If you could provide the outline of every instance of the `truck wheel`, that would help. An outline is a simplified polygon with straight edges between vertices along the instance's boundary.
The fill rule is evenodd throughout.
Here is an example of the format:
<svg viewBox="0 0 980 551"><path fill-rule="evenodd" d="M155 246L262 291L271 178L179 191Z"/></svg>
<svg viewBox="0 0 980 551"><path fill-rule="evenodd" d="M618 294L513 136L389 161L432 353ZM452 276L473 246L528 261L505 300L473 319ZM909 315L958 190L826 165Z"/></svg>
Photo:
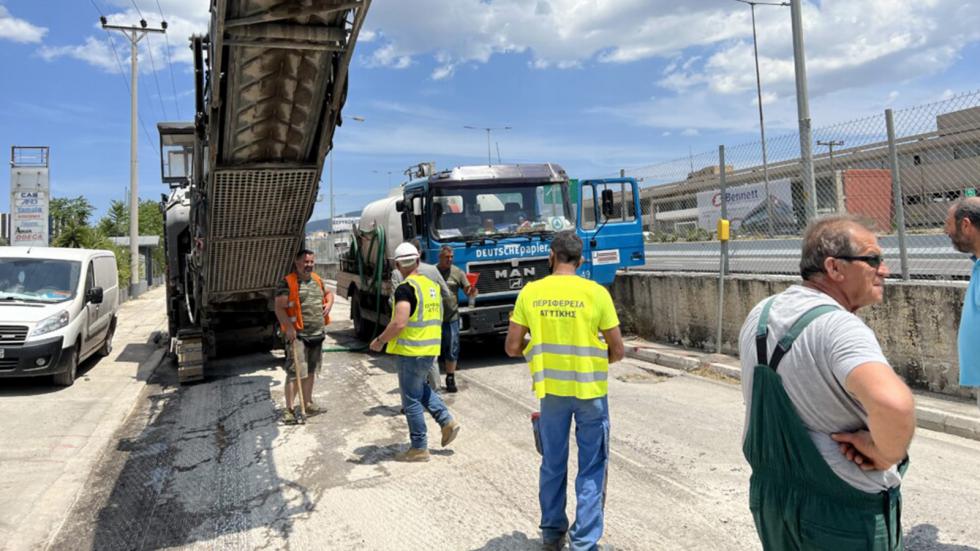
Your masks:
<svg viewBox="0 0 980 551"><path fill-rule="evenodd" d="M112 340L116 327L117 321L115 316L110 320L110 325L107 331L104 342L98 351L99 356L104 357L109 356L112 350Z"/></svg>
<svg viewBox="0 0 980 551"><path fill-rule="evenodd" d="M68 353L69 355L67 368L64 372L53 375L53 382L57 385L67 387L72 385L76 379L77 373L79 355L78 354L78 346L74 346Z"/></svg>
<svg viewBox="0 0 980 551"><path fill-rule="evenodd" d="M355 334L360 339L364 341L371 339L374 327L373 323L363 318L361 306L360 292L356 291L353 294L351 304L351 313Z"/></svg>

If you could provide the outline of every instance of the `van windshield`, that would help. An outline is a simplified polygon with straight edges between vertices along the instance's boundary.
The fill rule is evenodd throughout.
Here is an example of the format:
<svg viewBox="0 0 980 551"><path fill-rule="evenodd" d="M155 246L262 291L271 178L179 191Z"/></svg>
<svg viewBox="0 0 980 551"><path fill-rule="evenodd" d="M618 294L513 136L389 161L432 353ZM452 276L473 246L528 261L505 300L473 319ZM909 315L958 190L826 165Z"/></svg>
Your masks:
<svg viewBox="0 0 980 551"><path fill-rule="evenodd" d="M0 262L0 301L16 301L53 303L67 301L75 297L81 270L81 263L76 261L44 259L2 258Z"/></svg>

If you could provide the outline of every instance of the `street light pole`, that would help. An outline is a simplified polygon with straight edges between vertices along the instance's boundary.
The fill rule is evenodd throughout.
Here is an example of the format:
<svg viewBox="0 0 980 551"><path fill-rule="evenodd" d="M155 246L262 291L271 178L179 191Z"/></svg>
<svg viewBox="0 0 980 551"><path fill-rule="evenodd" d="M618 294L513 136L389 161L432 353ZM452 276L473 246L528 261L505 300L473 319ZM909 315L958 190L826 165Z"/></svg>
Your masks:
<svg viewBox="0 0 980 551"><path fill-rule="evenodd" d="M790 4L783 2L778 3L760 2L755 2L747 0L736 0L736 1L750 5L751 11L754 57L757 86L757 98L760 124L761 146L765 196L766 194L766 207L768 226L768 237L774 236L774 225L772 205L772 201L770 196L768 166L767 157L767 144L765 134L763 103L761 91L761 81L758 52L755 12L755 7L757 4L778 6L787 6ZM721 167L722 172L726 167Z"/></svg>
<svg viewBox="0 0 980 551"><path fill-rule="evenodd" d="M828 146L829 150L829 165L831 177L831 181L833 182L836 196L837 196L838 212L843 211L841 198L842 194L841 186L838 181L836 173L834 169L834 147L844 145L844 141L840 140L817 140L816 144L819 145Z"/></svg>
<svg viewBox="0 0 980 551"><path fill-rule="evenodd" d="M329 211L331 224L330 225L331 234L334 226L335 208L334 181L333 172L333 150L332 146L329 155L329 196L330 204ZM353 121L364 122L366 118L359 116L352 116Z"/></svg>
<svg viewBox="0 0 980 551"><path fill-rule="evenodd" d="M477 127L468 125L464 125L463 128L475 130L484 130L487 135L487 144L488 166L492 166L491 134L492 130L502 130L507 131L512 129L512 126L494 127ZM499 143L498 145L498 151L499 149Z"/></svg>
<svg viewBox="0 0 980 551"><path fill-rule="evenodd" d="M137 102L138 70L138 42L148 33L165 33L167 26L166 22L161 22L161 28L149 28L146 20L140 19L140 26L127 26L109 25L104 16L99 19L103 29L120 31L131 42L131 124L130 198L129 213L130 267L131 273L130 282L132 296L136 295L140 279L139 274L138 228L139 216L138 176L137 131L138 115Z"/></svg>
<svg viewBox="0 0 980 551"><path fill-rule="evenodd" d="M811 122L809 110L802 22L802 9L800 0L791 0L791 15L797 101L799 125L802 181L805 194L805 210L807 223L816 216L817 208L817 200L813 166L812 161L812 147Z"/></svg>

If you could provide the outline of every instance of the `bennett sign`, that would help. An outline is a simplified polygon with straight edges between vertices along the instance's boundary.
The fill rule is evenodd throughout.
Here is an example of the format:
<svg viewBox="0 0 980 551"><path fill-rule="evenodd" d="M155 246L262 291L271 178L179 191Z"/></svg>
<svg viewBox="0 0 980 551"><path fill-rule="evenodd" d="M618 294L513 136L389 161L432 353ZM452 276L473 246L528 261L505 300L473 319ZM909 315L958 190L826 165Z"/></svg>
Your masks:
<svg viewBox="0 0 980 551"><path fill-rule="evenodd" d="M764 232L768 227L768 213L764 183L754 183L728 188L725 194L728 218L731 222L731 229L749 232ZM796 220L792 207L792 190L789 178L769 182L769 197L775 228L791 226L795 228ZM697 193L698 225L709 231L714 231L718 220L721 216L722 196L720 189Z"/></svg>

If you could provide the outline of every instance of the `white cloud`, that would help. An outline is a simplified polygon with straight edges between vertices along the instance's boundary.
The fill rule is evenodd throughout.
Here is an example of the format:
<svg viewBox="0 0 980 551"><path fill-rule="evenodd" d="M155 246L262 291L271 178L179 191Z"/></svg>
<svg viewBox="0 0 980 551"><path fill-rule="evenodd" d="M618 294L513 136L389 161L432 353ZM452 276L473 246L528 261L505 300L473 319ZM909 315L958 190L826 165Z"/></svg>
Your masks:
<svg viewBox="0 0 980 551"><path fill-rule="evenodd" d="M193 64L193 54L189 47L189 39L192 34L205 34L208 28L209 12L198 0L160 0L159 6L163 13L148 8L152 5L155 9L157 4L143 3L142 16L151 28L159 28L164 16L167 23L167 34L148 33L139 43L140 72L146 74L153 70L166 71L168 61L178 64L189 65ZM84 39L83 43L71 45L55 45L47 44L38 49L38 54L47 61L67 57L83 61L110 73L119 73L121 64L127 72L130 61L130 45L128 40L117 31L104 32L96 22L92 34ZM132 2L115 1L119 11L106 11L107 22L112 25L127 26L138 24L142 15L133 8ZM104 10L108 3L101 3ZM112 43L116 46L114 54Z"/></svg>
<svg viewBox="0 0 980 551"><path fill-rule="evenodd" d="M8 9L0 4L0 39L9 40L20 43L39 43L49 30L44 27L37 26L25 20L17 18L11 15Z"/></svg>
<svg viewBox="0 0 980 551"><path fill-rule="evenodd" d="M448 79L460 65L486 63L494 54L527 53L532 68L579 68L598 63L627 63L661 57L667 65L655 84L674 94L660 94L647 102L609 107L617 112L642 112L641 117L679 131L688 128L746 129L757 125L751 18L748 7L725 0L678 2L674 0L495 0L374 0L365 26L377 33L378 48L369 54L368 64L401 69L428 58L437 60L431 79ZM890 90L903 90L943 72L956 62L966 45L980 41L980 8L975 0L804 0L804 37L811 100L831 96L854 108L848 97L874 98L868 105L878 106ZM756 9L763 102L766 107L791 104L796 92L789 8L759 5ZM780 107L774 121L791 124L796 120L790 108ZM653 113L668 106L685 109L677 112ZM693 125L685 122L687 118L697 119ZM840 111L828 105L828 112ZM418 17L419 13L439 16Z"/></svg>

